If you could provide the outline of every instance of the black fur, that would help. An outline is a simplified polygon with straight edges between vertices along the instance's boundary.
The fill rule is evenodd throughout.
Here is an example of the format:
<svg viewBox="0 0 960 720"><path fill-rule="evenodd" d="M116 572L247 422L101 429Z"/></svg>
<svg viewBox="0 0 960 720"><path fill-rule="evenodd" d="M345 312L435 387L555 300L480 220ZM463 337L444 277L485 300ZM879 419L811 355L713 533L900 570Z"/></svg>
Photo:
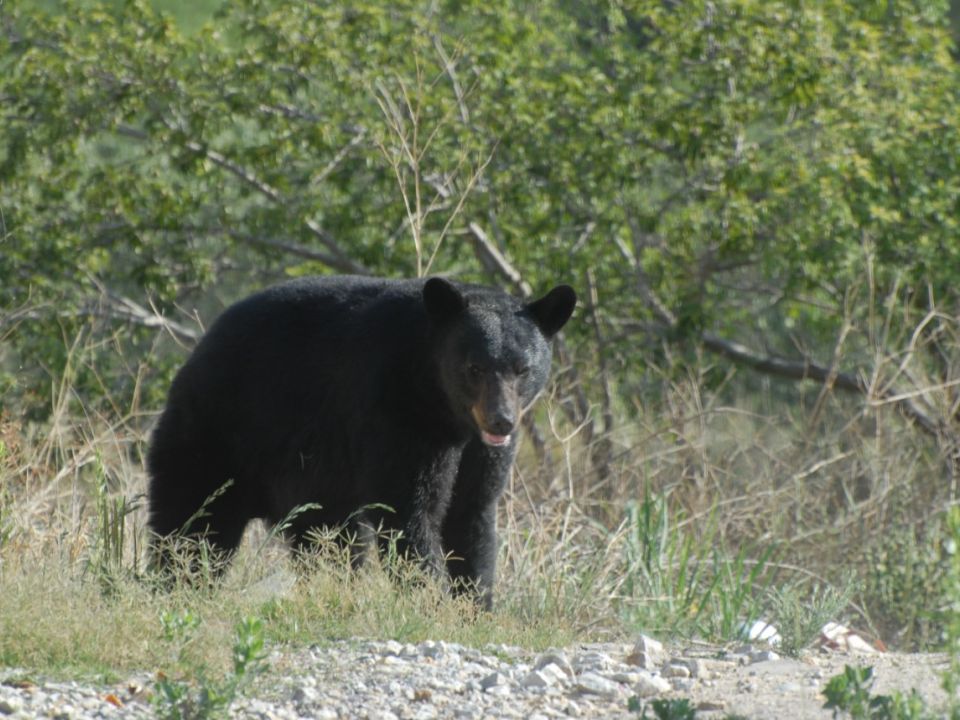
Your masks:
<svg viewBox="0 0 960 720"><path fill-rule="evenodd" d="M550 362L549 338L565 324L577 300L571 288L562 285L529 306L495 289L460 284L441 279L398 281L353 277L298 279L266 290L232 306L216 321L174 380L148 454L150 527L160 539L177 534L202 535L214 548L228 554L236 548L249 521L258 517L276 525L297 506L316 502L322 508L297 515L287 533L295 545L303 545L312 527L346 527L363 537L377 526L402 532L401 546L439 574L445 565L457 588L476 587L481 604L490 607L496 555L496 503L506 484L517 444L516 429L521 411L546 384ZM187 528L205 501L231 482ZM395 510L368 509L378 503ZM169 562L160 550L159 564Z"/></svg>

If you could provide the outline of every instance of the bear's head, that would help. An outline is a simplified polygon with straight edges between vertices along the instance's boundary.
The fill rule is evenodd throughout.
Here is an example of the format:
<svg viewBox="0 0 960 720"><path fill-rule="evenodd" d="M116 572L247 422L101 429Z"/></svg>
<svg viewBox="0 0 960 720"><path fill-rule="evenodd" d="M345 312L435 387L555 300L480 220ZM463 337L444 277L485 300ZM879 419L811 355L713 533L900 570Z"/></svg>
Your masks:
<svg viewBox="0 0 960 720"><path fill-rule="evenodd" d="M551 361L550 340L570 318L576 303L576 293L567 285L557 286L540 299L525 304L500 291L474 286L459 286L441 278L430 278L423 286L423 299L434 333L440 384L452 411L466 425L473 428L487 446L506 447L512 443L514 431L524 410L546 385Z"/></svg>

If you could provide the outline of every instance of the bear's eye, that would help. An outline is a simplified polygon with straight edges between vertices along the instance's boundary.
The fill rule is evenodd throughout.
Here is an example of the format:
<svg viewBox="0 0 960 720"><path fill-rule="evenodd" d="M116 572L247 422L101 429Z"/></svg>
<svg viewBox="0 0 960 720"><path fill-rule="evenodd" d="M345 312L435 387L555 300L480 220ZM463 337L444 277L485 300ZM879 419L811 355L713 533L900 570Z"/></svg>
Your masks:
<svg viewBox="0 0 960 720"><path fill-rule="evenodd" d="M530 371L530 367L525 365L517 367L516 371L516 375L522 377L529 375Z"/></svg>
<svg viewBox="0 0 960 720"><path fill-rule="evenodd" d="M467 372L471 379L479 379L483 374L482 368L475 364L469 364L467 367Z"/></svg>

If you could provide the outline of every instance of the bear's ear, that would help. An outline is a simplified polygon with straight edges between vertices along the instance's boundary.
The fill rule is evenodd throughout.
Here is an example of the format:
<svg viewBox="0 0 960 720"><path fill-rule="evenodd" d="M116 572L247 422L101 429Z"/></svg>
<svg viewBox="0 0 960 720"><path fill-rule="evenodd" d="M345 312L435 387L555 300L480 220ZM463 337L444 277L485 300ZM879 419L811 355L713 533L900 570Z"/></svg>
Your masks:
<svg viewBox="0 0 960 720"><path fill-rule="evenodd" d="M432 277L425 282L422 293L424 302L428 315L434 323L442 324L451 320L458 316L466 307L466 300L459 290L447 280L437 277Z"/></svg>
<svg viewBox="0 0 960 720"><path fill-rule="evenodd" d="M527 305L527 309L543 334L548 338L556 334L565 324L569 319L578 300L575 291L569 285L558 285L543 297Z"/></svg>

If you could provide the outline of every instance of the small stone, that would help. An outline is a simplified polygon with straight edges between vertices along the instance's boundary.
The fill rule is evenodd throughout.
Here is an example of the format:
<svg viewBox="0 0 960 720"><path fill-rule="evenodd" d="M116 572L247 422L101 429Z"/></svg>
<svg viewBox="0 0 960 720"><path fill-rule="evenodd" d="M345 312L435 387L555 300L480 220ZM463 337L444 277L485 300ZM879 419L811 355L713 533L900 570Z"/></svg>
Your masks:
<svg viewBox="0 0 960 720"><path fill-rule="evenodd" d="M664 647L661 642L651 637L642 634L638 639L635 644L634 650L643 650L643 651L655 654L664 654Z"/></svg>
<svg viewBox="0 0 960 720"><path fill-rule="evenodd" d="M751 663L765 662L770 661L775 661L780 659L780 656L775 652L771 650L758 650L749 655Z"/></svg>
<svg viewBox="0 0 960 720"><path fill-rule="evenodd" d="M586 672L577 677L576 687L581 693L596 695L607 698L616 698L620 691L618 684L594 672Z"/></svg>
<svg viewBox="0 0 960 720"><path fill-rule="evenodd" d="M665 666L662 672L662 676L669 678L689 678L691 674L689 668L684 664L674 663L672 662Z"/></svg>
<svg viewBox="0 0 960 720"><path fill-rule="evenodd" d="M488 675L481 680L480 683L481 688L485 691L489 691L495 687L508 686L509 681L504 675L498 672L495 672Z"/></svg>
<svg viewBox="0 0 960 720"><path fill-rule="evenodd" d="M699 702L696 708L697 710L702 712L721 711L726 710L726 703L721 700L707 700Z"/></svg>
<svg viewBox="0 0 960 720"><path fill-rule="evenodd" d="M11 715L20 711L23 707L23 703L17 698L0 698L0 714Z"/></svg>
<svg viewBox="0 0 960 720"><path fill-rule="evenodd" d="M695 684L694 680L690 678L680 677L671 678L671 683L673 690L680 692L688 692L692 690Z"/></svg>
<svg viewBox="0 0 960 720"><path fill-rule="evenodd" d="M547 666L552 665L558 668L571 678L573 678L575 674L572 666L566 655L558 652L550 652L542 654L538 657L534 665L534 670L540 670Z"/></svg>
<svg viewBox="0 0 960 720"><path fill-rule="evenodd" d="M435 720L438 716L437 709L431 705L418 705L410 716L411 720Z"/></svg>
<svg viewBox="0 0 960 720"><path fill-rule="evenodd" d="M672 690L672 684L667 680L657 675L645 673L640 678L634 686L634 691L636 695L642 698L656 696Z"/></svg>
<svg viewBox="0 0 960 720"><path fill-rule="evenodd" d="M532 671L522 678L520 682L521 686L527 688L545 688L554 686L565 682L567 679L567 674L555 664L549 663L541 669Z"/></svg>
<svg viewBox="0 0 960 720"><path fill-rule="evenodd" d="M315 688L309 687L299 686L292 692L292 698L295 703L299 705L310 705L316 703L319 699L319 693Z"/></svg>
<svg viewBox="0 0 960 720"><path fill-rule="evenodd" d="M399 720L399 718L396 714L389 710L372 710L367 712L367 720Z"/></svg>
<svg viewBox="0 0 960 720"><path fill-rule="evenodd" d="M602 671L607 669L613 665L613 662L609 655L596 651L587 651L589 652L578 653L574 658L572 662L573 669L578 672L593 671Z"/></svg>
<svg viewBox="0 0 960 720"><path fill-rule="evenodd" d="M777 645L781 643L782 639L776 627L764 620L758 620L751 623L744 622L740 628L741 637L753 641L758 641L766 643L769 645Z"/></svg>
<svg viewBox="0 0 960 720"><path fill-rule="evenodd" d="M430 641L423 641L418 647L419 653L423 656L437 659L445 654L445 643Z"/></svg>
<svg viewBox="0 0 960 720"><path fill-rule="evenodd" d="M403 645L395 640L388 640L383 647L383 655L396 656L401 654L403 650Z"/></svg>
<svg viewBox="0 0 960 720"><path fill-rule="evenodd" d="M738 681L737 688L738 692L745 693L752 693L756 691L757 687L756 682L752 680L742 679Z"/></svg>
<svg viewBox="0 0 960 720"><path fill-rule="evenodd" d="M453 717L459 720L480 720L483 716L483 711L476 706L469 704L463 704L453 709Z"/></svg>
<svg viewBox="0 0 960 720"><path fill-rule="evenodd" d="M632 650L626 659L627 663L644 669L651 670L658 666L663 660L665 655L664 646L658 641L645 635L641 635L635 644Z"/></svg>

